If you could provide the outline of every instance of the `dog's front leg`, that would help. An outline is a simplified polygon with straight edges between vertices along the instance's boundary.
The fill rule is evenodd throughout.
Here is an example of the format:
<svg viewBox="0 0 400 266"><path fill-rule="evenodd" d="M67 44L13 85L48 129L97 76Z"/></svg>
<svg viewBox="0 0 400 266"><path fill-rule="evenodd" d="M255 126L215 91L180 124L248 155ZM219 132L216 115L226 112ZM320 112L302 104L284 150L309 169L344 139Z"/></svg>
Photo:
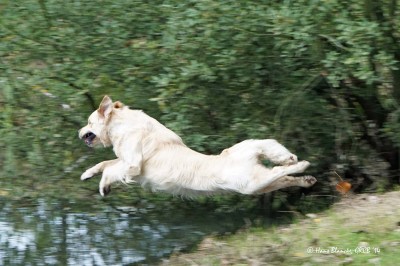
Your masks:
<svg viewBox="0 0 400 266"><path fill-rule="evenodd" d="M111 187L112 183L117 182L128 182L127 179L128 178L130 173L129 172L130 166L125 162L122 160L118 160L117 162L104 169L102 177L99 186L99 191L102 196L106 196L111 190Z"/></svg>
<svg viewBox="0 0 400 266"><path fill-rule="evenodd" d="M139 131L126 140L123 147L119 151L119 156L128 167L127 171L127 175L125 177L125 181L128 182L134 177L140 175L142 170L143 157L142 150L142 141L143 133Z"/></svg>
<svg viewBox="0 0 400 266"><path fill-rule="evenodd" d="M99 191L102 196L107 195L111 190L111 184L117 181L127 183L132 182L133 178L141 174L143 157L142 152L142 139L143 133L140 131L135 133L124 139L123 145L115 145L114 150L119 159L116 163L110 165L105 167L103 173L102 178L99 185Z"/></svg>
<svg viewBox="0 0 400 266"><path fill-rule="evenodd" d="M115 160L110 160L101 162L90 168L85 171L81 176L81 180L85 180L90 178L97 174L98 174L104 171L105 168L110 166L118 162L120 160L118 159L113 159Z"/></svg>

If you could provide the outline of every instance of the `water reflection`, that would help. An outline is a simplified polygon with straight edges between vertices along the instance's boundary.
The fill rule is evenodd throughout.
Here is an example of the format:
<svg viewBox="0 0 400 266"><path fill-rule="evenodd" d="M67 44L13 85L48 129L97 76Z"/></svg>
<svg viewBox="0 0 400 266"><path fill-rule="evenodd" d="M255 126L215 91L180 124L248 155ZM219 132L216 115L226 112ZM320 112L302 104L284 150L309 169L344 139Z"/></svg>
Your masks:
<svg viewBox="0 0 400 266"><path fill-rule="evenodd" d="M219 213L197 210L193 211L174 209L166 211L162 211L152 208L139 209L131 207L113 207L102 202L96 206L70 202L66 200L50 200L38 199L29 204L14 202L0 202L0 265L128 265L138 263L150 263L168 255L174 251L187 249L198 242L206 235L218 232L234 231L244 224L243 213Z"/></svg>

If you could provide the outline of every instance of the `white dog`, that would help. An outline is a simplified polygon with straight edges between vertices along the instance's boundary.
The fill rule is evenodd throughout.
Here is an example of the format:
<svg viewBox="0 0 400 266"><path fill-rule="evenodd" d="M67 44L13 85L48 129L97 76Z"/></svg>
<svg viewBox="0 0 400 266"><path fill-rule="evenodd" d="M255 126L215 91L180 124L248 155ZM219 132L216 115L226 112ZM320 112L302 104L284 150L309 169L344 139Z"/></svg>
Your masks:
<svg viewBox="0 0 400 266"><path fill-rule="evenodd" d="M88 125L79 130L79 136L89 146L101 145L106 146L113 146L117 159L102 162L87 170L82 174L81 179L85 180L101 172L103 172L99 187L100 194L104 196L110 192L111 183L118 181L126 183L136 182L145 185L149 185L154 190L161 190L176 194L190 196L228 191L232 191L247 194L255 194L264 193L290 186L310 187L317 181L313 176L294 177L289 174L301 173L309 166L309 162L305 161L298 162L297 157L276 141L272 139L256 140L246 140L226 149L220 155L205 155L192 150L185 145L179 136L140 110L132 110L118 102L113 103L109 97L105 95L98 109L91 114L88 120ZM267 159L277 164L283 165L267 168L261 163L261 159Z"/></svg>

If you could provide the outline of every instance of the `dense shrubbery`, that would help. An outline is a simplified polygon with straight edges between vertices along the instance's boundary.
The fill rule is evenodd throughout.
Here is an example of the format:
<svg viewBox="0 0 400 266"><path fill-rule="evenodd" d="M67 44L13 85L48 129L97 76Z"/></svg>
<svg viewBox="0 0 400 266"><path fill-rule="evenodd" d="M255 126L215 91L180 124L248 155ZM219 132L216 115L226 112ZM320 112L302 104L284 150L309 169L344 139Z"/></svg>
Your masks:
<svg viewBox="0 0 400 266"><path fill-rule="evenodd" d="M87 152L77 138L77 129L86 122L87 115L95 108L103 95L107 94L135 108L143 109L180 134L190 147L208 153L216 153L238 141L248 138L276 138L300 156L314 163L313 170L322 182L314 190L329 191L329 171L335 170L343 176L353 179L356 190L373 189L398 183L399 172L400 62L398 1L372 0L354 1L187 1L72 1L44 0L14 1L8 0L0 4L0 37L1 99L0 152L1 178L12 176L59 177Z"/></svg>

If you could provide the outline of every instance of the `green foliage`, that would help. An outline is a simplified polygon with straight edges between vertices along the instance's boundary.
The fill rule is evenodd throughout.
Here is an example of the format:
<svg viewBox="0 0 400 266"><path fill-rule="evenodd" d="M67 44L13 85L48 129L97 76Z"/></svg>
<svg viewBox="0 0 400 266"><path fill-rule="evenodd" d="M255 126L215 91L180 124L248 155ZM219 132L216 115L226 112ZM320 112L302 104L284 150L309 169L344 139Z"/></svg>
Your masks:
<svg viewBox="0 0 400 266"><path fill-rule="evenodd" d="M314 189L326 191L328 174L333 168L359 185L359 190L376 187L376 183L393 184L398 176L400 139L399 134L400 69L398 1L342 1L338 0L322 1L142 1L106 0L97 2L83 1L15 1L7 0L0 4L0 34L1 102L0 149L6 152L0 154L3 176L32 176L36 179L63 176L65 169L83 170L77 161L88 152L77 139L77 129L85 123L87 115L95 108L103 95L108 94L134 108L143 109L181 135L187 144L197 150L208 153L217 153L239 141L248 138L276 138L299 156L312 162L314 171L324 184ZM100 158L101 151L90 156L93 161Z"/></svg>

